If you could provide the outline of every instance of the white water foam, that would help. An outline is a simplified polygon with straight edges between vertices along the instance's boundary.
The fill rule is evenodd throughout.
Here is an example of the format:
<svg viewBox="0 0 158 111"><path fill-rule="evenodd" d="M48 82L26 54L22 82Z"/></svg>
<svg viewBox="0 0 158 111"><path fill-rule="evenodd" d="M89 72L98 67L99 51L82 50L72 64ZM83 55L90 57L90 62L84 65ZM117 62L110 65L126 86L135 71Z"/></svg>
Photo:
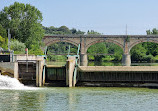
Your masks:
<svg viewBox="0 0 158 111"><path fill-rule="evenodd" d="M24 86L24 84L20 83L16 78L12 78L8 76L6 76L0 75L0 89L5 89L18 90L36 90L39 88L31 87Z"/></svg>

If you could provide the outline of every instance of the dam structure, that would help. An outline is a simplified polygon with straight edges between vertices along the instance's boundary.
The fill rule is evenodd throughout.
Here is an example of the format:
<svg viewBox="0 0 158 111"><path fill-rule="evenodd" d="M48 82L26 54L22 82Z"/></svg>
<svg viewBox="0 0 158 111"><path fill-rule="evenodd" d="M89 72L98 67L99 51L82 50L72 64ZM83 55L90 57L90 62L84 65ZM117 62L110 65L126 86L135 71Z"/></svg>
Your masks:
<svg viewBox="0 0 158 111"><path fill-rule="evenodd" d="M53 36L46 36L43 38L43 42L44 42L46 46L57 43L58 42L65 42L70 43L78 47L79 47L80 53L74 56L75 55L68 56L67 62L65 66L61 67L57 67L49 65L46 65L46 80L51 81L66 81L66 86L72 87L77 85L98 86L139 86L137 87L145 86L150 83L153 84L157 84L158 80L158 66L131 66L131 61L130 50L136 45L140 43L147 42L149 42L158 43L158 36L156 35L55 35ZM87 66L88 60L87 56L87 52L88 48L92 45L101 42L110 42L115 44L119 46L123 49L122 62L122 66Z"/></svg>
<svg viewBox="0 0 158 111"><path fill-rule="evenodd" d="M25 55L18 55L14 56L12 61L8 62L0 62L0 69L3 74L8 71L8 75L18 79L20 81L25 84L34 84L37 86L66 86L70 87L81 86L107 86L111 87L116 86L146 87L150 85L151 86L158 86L158 66L131 66L130 50L136 45L143 42L151 42L158 43L158 36L152 35L56 35L52 36L44 36L43 41L46 47L42 49L44 49L45 55L41 56ZM122 66L87 66L88 60L87 56L87 52L88 48L92 45L101 42L110 42L116 44L122 48L123 50ZM47 46L57 43L58 42L65 42L70 43L78 47L78 51L74 55L70 55L70 51L67 55L66 63L62 66L52 65L47 64L46 60L47 56Z"/></svg>

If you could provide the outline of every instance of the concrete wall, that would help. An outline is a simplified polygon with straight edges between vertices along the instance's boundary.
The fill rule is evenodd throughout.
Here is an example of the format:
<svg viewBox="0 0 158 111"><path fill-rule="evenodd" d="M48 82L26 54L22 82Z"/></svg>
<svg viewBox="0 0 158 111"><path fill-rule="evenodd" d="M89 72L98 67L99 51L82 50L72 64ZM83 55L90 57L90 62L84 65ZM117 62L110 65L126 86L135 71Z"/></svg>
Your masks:
<svg viewBox="0 0 158 111"><path fill-rule="evenodd" d="M28 56L26 55L14 55L14 61L22 61L23 59L23 61L27 60L34 61L43 61L45 59L41 56L29 55Z"/></svg>
<svg viewBox="0 0 158 111"><path fill-rule="evenodd" d="M18 63L16 62L1 62L0 65L0 69L2 73L5 73L6 72L8 76L10 76L18 79Z"/></svg>
<svg viewBox="0 0 158 111"><path fill-rule="evenodd" d="M19 79L18 68L18 63L22 62L25 63L26 61L26 60L33 62L37 63L36 64L36 86L42 86L42 83L45 81L41 81L46 79L42 77L45 77L45 75L43 75L43 66L45 65L44 62L44 57L40 56L28 55L29 56L25 55L14 55L13 60L15 62L1 62L0 65L0 69L2 73L4 72L8 72L7 75L8 75L15 78Z"/></svg>
<svg viewBox="0 0 158 111"><path fill-rule="evenodd" d="M158 72L158 66L79 66L78 70L82 72L115 72L113 71L117 72L121 72L119 71L124 72L129 71L130 72L134 71L139 72L137 71L142 72L142 71L151 72Z"/></svg>
<svg viewBox="0 0 158 111"><path fill-rule="evenodd" d="M70 87L74 86L73 85L73 74L75 66L75 57L73 56L72 56L68 57L68 58L66 66L66 85Z"/></svg>

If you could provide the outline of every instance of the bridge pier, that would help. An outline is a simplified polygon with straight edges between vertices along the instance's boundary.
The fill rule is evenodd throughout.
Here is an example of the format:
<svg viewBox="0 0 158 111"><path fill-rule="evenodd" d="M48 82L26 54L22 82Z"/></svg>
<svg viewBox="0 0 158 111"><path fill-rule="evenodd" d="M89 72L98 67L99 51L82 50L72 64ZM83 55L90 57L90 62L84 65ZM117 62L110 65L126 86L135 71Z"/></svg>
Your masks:
<svg viewBox="0 0 158 111"><path fill-rule="evenodd" d="M122 59L122 65L125 66L130 66L131 64L131 59L130 54L123 54Z"/></svg>
<svg viewBox="0 0 158 111"><path fill-rule="evenodd" d="M76 82L73 80L73 76L75 75L73 75L75 67L75 57L74 56L70 56L70 58L69 56L66 64L66 86L71 87L73 87L73 84L77 84L72 82Z"/></svg>
<svg viewBox="0 0 158 111"><path fill-rule="evenodd" d="M36 64L36 86L41 87L43 85L42 82L42 77L43 65L44 65L42 61L37 61Z"/></svg>
<svg viewBox="0 0 158 111"><path fill-rule="evenodd" d="M87 66L88 65L88 61L87 54L81 54L80 57L80 66Z"/></svg>

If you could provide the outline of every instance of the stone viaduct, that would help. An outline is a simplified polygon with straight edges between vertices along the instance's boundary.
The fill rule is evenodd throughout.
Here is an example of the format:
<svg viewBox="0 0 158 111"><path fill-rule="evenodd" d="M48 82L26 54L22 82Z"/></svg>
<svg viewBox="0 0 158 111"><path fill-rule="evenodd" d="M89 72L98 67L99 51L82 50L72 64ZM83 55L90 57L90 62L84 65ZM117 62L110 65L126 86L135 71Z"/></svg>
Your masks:
<svg viewBox="0 0 158 111"><path fill-rule="evenodd" d="M151 42L158 43L158 35L55 35L51 36L45 36L43 39L44 44L47 46L48 46L55 43L60 42L65 42L70 43L78 47L79 43L81 45L80 54L80 65L82 66L86 66L88 62L87 55L87 51L90 46L97 43L104 42L110 42L115 44L121 47L122 48L124 53L123 52L122 64L125 66L130 66L131 62L130 54L130 50L136 45L143 42Z"/></svg>

